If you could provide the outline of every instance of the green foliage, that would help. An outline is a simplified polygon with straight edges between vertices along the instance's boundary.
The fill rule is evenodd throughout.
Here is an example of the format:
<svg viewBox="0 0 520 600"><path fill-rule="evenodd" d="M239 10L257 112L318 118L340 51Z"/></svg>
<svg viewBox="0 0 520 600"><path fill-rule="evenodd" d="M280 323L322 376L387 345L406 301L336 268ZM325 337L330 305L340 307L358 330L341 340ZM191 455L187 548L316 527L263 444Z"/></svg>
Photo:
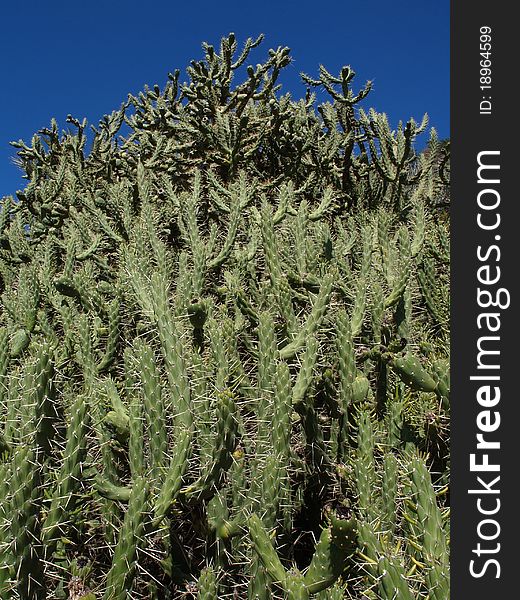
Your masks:
<svg viewBox="0 0 520 600"><path fill-rule="evenodd" d="M246 598L250 599L445 598L448 592L447 484L449 480L449 222L445 210L449 153L432 132L427 152L417 153L413 144L428 123L409 121L392 131L384 114L360 108L372 84L354 91L354 70L345 66L337 77L320 67L318 80L302 74L308 92L300 101L279 93L278 76L291 61L288 48L271 49L264 63L245 65L262 38L247 40L241 52L232 33L217 48L203 44L204 57L187 67L188 82L181 85L178 71L169 74L165 87L148 87L101 120L86 151L86 122L68 117L69 131L61 133L55 120L27 143L15 142L28 185L13 198L3 198L0 211L0 596L8 598L105 598ZM330 100L318 105L312 88L323 88Z"/></svg>

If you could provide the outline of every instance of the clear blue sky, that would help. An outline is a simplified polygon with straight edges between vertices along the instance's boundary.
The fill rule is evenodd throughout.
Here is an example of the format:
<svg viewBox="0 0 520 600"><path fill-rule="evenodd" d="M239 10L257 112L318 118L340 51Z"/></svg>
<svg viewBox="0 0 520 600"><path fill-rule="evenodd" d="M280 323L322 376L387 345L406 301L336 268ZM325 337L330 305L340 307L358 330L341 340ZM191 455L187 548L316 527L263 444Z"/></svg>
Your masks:
<svg viewBox="0 0 520 600"><path fill-rule="evenodd" d="M396 2L377 0L330 0L325 2L270 0L252 3L221 0L141 0L26 0L19 2L4 0L0 10L0 112L2 119L0 130L0 196L13 193L26 185L12 159L16 151L8 142L22 138L27 143L38 129L48 126L53 116L64 128L67 113L95 124L104 115L119 107L129 92L136 93L146 84L164 86L168 72L180 67L183 82L188 61L202 57L201 41L218 44L221 36L234 31L241 46L246 37L265 33L265 43L250 57L254 64L263 61L269 47L290 46L294 61L279 80L296 98L304 94L305 88L299 81L299 71L316 76L320 62L333 74L349 63L357 73L355 81L359 87L368 79L374 80L374 87L365 104L388 114L392 124L413 117L418 121L425 111L441 137L449 137L449 0L403 0Z"/></svg>

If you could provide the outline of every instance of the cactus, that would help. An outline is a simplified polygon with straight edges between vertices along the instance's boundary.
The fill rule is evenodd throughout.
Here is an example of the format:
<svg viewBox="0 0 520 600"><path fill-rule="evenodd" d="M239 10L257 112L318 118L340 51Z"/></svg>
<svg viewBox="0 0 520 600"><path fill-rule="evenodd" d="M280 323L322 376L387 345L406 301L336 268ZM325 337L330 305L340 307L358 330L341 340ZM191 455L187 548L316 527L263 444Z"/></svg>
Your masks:
<svg viewBox="0 0 520 600"><path fill-rule="evenodd" d="M233 395L228 389L218 393L218 402L216 414L216 420L217 430L216 434L210 462L205 471L197 481L182 490L182 492L186 497L205 498L210 498L218 487L224 474L231 465L232 461L232 453L235 447L235 439L237 423L235 413L236 407Z"/></svg>
<svg viewBox="0 0 520 600"><path fill-rule="evenodd" d="M446 411L449 410L450 390L450 367L449 362L445 359L439 358L432 365L432 377L437 383L435 390L435 392L441 400Z"/></svg>
<svg viewBox="0 0 520 600"><path fill-rule="evenodd" d="M63 528L68 520L68 516L74 507L75 496L78 491L80 480L82 465L86 455L86 439L88 420L88 404L83 396L78 396L71 410L71 417L66 436L67 442L63 455L63 459L56 488L52 498L51 505L42 529L42 539L47 545L47 551L52 550L52 542L59 534L67 536Z"/></svg>
<svg viewBox="0 0 520 600"><path fill-rule="evenodd" d="M365 412L360 412L358 418L358 441L356 459L355 465L356 485L358 493L358 506L363 515L370 520L373 513L373 505L372 494L375 481L374 456L374 434L371 419L369 414Z"/></svg>
<svg viewBox="0 0 520 600"><path fill-rule="evenodd" d="M113 600L125 598L130 587L134 574L136 551L138 545L142 543L141 538L144 525L144 516L147 506L147 485L145 479L141 477L134 484L117 545L113 556L110 570L107 576L106 589L103 600Z"/></svg>
<svg viewBox="0 0 520 600"><path fill-rule="evenodd" d="M30 336L28 332L24 329L18 329L13 335L11 339L11 357L15 358L19 357L22 353L28 346L30 342Z"/></svg>
<svg viewBox="0 0 520 600"><path fill-rule="evenodd" d="M331 527L323 530L315 549L309 568L304 577L304 584L310 594L314 594L331 587L338 578L344 571L346 558L353 552L357 542L356 523L353 519L347 521L331 515Z"/></svg>
<svg viewBox="0 0 520 600"><path fill-rule="evenodd" d="M106 348L104 356L98 366L98 371L102 372L110 368L115 359L117 349L117 345L119 337L120 315L120 308L118 300L113 300L109 306L108 311L108 328Z"/></svg>
<svg viewBox="0 0 520 600"><path fill-rule="evenodd" d="M278 584L283 588L288 600L302 600L333 585L345 568L346 558L354 551L356 543L355 521L344 521L332 516L330 528L323 529L308 570L304 576L298 570L286 571L282 564L262 523L256 515L252 515L247 523L255 550L272 581Z"/></svg>
<svg viewBox="0 0 520 600"><path fill-rule="evenodd" d="M190 450L190 445L192 441L192 435L188 432L182 432L179 436L174 456L172 456L171 461L159 494L154 507L154 525L158 525L168 513L173 503L179 495L182 485L182 478L188 467L188 461Z"/></svg>
<svg viewBox="0 0 520 600"><path fill-rule="evenodd" d="M197 584L198 589L197 596L197 600L216 600L218 597L218 590L216 574L212 568L208 567L201 571Z"/></svg>
<svg viewBox="0 0 520 600"><path fill-rule="evenodd" d="M305 345L307 339L315 334L319 327L323 318L329 302L332 290L333 276L329 274L324 277L318 296L305 323L298 333L296 337L280 351L281 358L287 359L292 357L299 350Z"/></svg>
<svg viewBox="0 0 520 600"><path fill-rule="evenodd" d="M28 183L16 200L6 197L0 203L0 549L0 596L63 598L76 587L88 597L179 597L188 592L207 599L234 595L249 599L371 597L440 597L447 593L448 562L447 510L438 488L449 483L449 220L436 195L447 193L447 152L432 132L427 153L414 151L416 138L427 125L411 120L392 130L384 114L358 109L372 85L356 86L355 71L345 66L336 76L321 66L317 78L302 75L309 92L300 101L279 93L278 77L291 60L287 47L272 49L263 62L248 64L262 37L247 40L242 50L234 33L215 46L203 44L203 59L190 63L185 84L176 70L163 86L148 87L101 120L87 144L87 122L68 117L69 130L61 134L55 120L28 142L14 143ZM417 451L427 454L439 479L430 476ZM313 88L321 89L330 100L319 104Z"/></svg>
<svg viewBox="0 0 520 600"><path fill-rule="evenodd" d="M409 512L407 518L412 530L412 539L417 541L422 549L421 556L421 561L425 566L425 586L430 592L433 598L444 598L449 597L449 557L442 517L432 485L430 475L423 461L414 458L410 465L411 492L412 496L408 505Z"/></svg>
<svg viewBox="0 0 520 600"><path fill-rule="evenodd" d="M7 391L8 372L10 356L8 333L6 329L2 327L0 330L0 403L2 403Z"/></svg>
<svg viewBox="0 0 520 600"><path fill-rule="evenodd" d="M46 597L46 583L44 578L43 559L41 555L41 545L39 540L37 515L38 509L37 501L39 488L41 484L41 473L33 450L27 447L19 447L12 459L7 510L4 509L8 521L2 523L2 530L8 527L9 533L0 530L0 538L4 547L3 554L3 563L0 569L0 591L8 598L8 590L15 591L23 598L33 598L42 599Z"/></svg>
<svg viewBox="0 0 520 600"><path fill-rule="evenodd" d="M397 357L390 363L392 367L404 383L414 390L419 390L429 392L435 391L437 387L437 383L423 367L417 357L408 352L406 355Z"/></svg>
<svg viewBox="0 0 520 600"><path fill-rule="evenodd" d="M378 586L380 597L388 600L395 597L411 599L423 592L432 593L439 598L449 598L449 563L445 528L429 473L423 460L413 456L406 460L402 473L398 477L398 459L392 454L387 454L384 458L381 486L381 499L373 498L372 510L360 523L358 528L361 547L360 555L366 560L366 569ZM398 507L398 478L408 494L402 507ZM402 538L397 539L395 535L398 529L406 533L403 546ZM414 572L413 564L421 570L412 577L408 573Z"/></svg>

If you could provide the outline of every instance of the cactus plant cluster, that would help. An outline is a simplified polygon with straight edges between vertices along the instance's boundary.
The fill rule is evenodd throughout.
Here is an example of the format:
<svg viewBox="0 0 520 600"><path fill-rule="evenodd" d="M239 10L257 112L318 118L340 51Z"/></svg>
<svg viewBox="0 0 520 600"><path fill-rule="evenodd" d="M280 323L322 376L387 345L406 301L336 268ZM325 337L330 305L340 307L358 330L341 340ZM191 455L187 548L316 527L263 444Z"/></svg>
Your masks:
<svg viewBox="0 0 520 600"><path fill-rule="evenodd" d="M350 66L334 76L321 66L317 80L303 74L306 94L300 101L280 92L277 82L281 70L291 62L288 48L272 49L263 64L244 66L262 38L248 39L241 51L232 33L216 47L203 44L204 57L187 67L188 83L180 84L178 71L169 74L165 88L147 88L100 122L87 149L86 122L69 117L70 130L60 133L56 121L16 148L28 181L24 190L1 201L0 221L0 597L28 599L225 598L255 599L444 598L448 597L449 507L449 220L440 199L447 197L449 152L432 129L427 152L416 152L415 139L428 125L411 120L392 131L385 115L361 109L371 83L356 91ZM330 99L318 105L315 90L323 90Z"/></svg>

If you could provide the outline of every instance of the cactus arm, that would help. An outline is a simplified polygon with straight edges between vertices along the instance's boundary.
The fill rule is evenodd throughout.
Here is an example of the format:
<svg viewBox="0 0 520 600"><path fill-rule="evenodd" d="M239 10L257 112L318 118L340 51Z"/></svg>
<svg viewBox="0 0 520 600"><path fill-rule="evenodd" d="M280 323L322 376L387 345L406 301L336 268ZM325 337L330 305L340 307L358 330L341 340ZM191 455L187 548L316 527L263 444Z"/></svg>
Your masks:
<svg viewBox="0 0 520 600"><path fill-rule="evenodd" d="M324 277L321 288L310 313L305 323L295 338L288 344L280 350L280 358L285 359L292 358L305 344L308 337L315 335L323 319L329 303L332 290L333 280L333 276L329 274Z"/></svg>
<svg viewBox="0 0 520 600"><path fill-rule="evenodd" d="M142 542L141 538L144 525L144 516L147 505L147 486L145 478L141 477L134 482L123 524L114 553L110 570L107 576L105 593L103 597L104 600L126 600L128 591L131 587L134 575L137 548Z"/></svg>
<svg viewBox="0 0 520 600"><path fill-rule="evenodd" d="M255 513L248 518L248 526L251 539L254 549L260 560L273 582L285 586L287 575L284 568L260 519Z"/></svg>
<svg viewBox="0 0 520 600"><path fill-rule="evenodd" d="M315 594L332 586L345 569L347 557L351 555L356 549L355 520L344 523L334 517L331 527L323 529L313 555L310 566L304 577L305 586L310 594Z"/></svg>
<svg viewBox="0 0 520 600"><path fill-rule="evenodd" d="M434 392L437 387L437 383L424 368L417 357L410 353L405 354L407 355L395 357L390 363L391 366L403 382L414 390L429 392Z"/></svg>
<svg viewBox="0 0 520 600"><path fill-rule="evenodd" d="M193 437L190 431L181 431L175 447L174 454L170 460L170 464L154 506L154 527L157 527L168 513L172 505L178 496L182 486L182 479L189 467L189 459Z"/></svg>

